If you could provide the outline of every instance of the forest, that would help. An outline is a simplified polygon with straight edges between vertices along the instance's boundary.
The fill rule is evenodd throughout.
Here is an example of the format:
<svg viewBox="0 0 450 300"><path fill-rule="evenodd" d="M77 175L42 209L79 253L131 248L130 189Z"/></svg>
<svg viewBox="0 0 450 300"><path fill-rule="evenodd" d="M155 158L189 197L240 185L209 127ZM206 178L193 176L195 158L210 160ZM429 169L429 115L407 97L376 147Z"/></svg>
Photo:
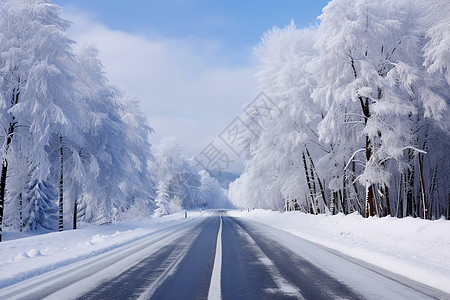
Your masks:
<svg viewBox="0 0 450 300"><path fill-rule="evenodd" d="M297 29L294 22L282 29L275 27L264 34L256 51L261 63L257 76L259 86L282 111L265 126L259 126L252 114L247 114L247 122L257 134L249 135L249 155L243 175L230 185L229 198L237 207L282 210L298 210L308 213L358 213L366 217L370 216L417 217L427 219L450 218L450 120L449 115L450 93L450 6L448 1L433 0L429 1L391 0L370 1L360 0L333 0L323 9L319 25L304 29Z"/></svg>
<svg viewBox="0 0 450 300"><path fill-rule="evenodd" d="M193 162L183 156L175 141L168 140L152 148L147 137L153 130L139 109L138 102L108 82L96 48L88 45L76 54L72 48L74 42L66 34L71 23L60 17L61 7L44 0L8 0L0 2L0 154L2 158L0 185L0 230L28 231L43 228L51 230L75 229L80 222L99 224L135 218L146 218L153 214L162 215L175 212L183 208L204 207L222 207L228 205L225 191L207 171L200 172Z"/></svg>
<svg viewBox="0 0 450 300"><path fill-rule="evenodd" d="M0 179L0 230L18 231L75 229L80 222L97 224L173 213L183 209L230 207L280 210L298 210L313 214L358 213L365 217L373 216L414 217L433 219L450 218L450 115L450 4L441 0L378 0L333 0L323 10L319 24L300 29L292 22L284 28L275 27L265 33L255 51L260 63L257 75L260 89L277 107L277 113L261 127L255 114L247 113L246 121L252 133L246 139L248 156L242 176L230 184L228 195L209 171L200 169L192 158L186 158L177 142L169 138L158 145L150 145L149 136L153 131L139 107L139 101L109 82L96 47L87 46L78 51L73 50L74 41L66 35L71 23L61 17L61 7L44 0L2 0L0 5L0 154L2 159Z"/></svg>

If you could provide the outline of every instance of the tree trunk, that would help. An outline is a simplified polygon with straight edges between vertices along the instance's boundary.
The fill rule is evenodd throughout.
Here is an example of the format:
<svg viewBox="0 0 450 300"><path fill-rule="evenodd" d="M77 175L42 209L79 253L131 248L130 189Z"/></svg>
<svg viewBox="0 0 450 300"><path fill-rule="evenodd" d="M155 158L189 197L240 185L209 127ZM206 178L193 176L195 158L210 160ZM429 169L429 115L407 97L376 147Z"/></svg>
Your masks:
<svg viewBox="0 0 450 300"><path fill-rule="evenodd" d="M19 222L20 220L19 229L21 233L23 230L24 225L23 222L23 198L22 193L20 193L19 198Z"/></svg>
<svg viewBox="0 0 450 300"><path fill-rule="evenodd" d="M73 221L73 230L76 230L77 228L77 198L75 198L74 202L74 206Z"/></svg>
<svg viewBox="0 0 450 300"><path fill-rule="evenodd" d="M367 218L370 216L374 216L373 197L373 190L372 185L367 184L366 189L366 194L365 213L365 217Z"/></svg>
<svg viewBox="0 0 450 300"><path fill-rule="evenodd" d="M402 192L401 194L402 188L403 178L404 176L403 171L400 175L400 179L397 188L397 204L395 217L400 218L400 212L404 211L403 210L402 201L401 202L402 196Z"/></svg>
<svg viewBox="0 0 450 300"><path fill-rule="evenodd" d="M366 182L366 192L365 201L366 199L365 208L365 217L372 216L374 215L373 196L373 192L372 183L370 182ZM369 100L370 99L366 98L359 97L360 102L364 117L364 124L366 125L369 118L370 118ZM366 135L366 143L365 147L366 157L366 167L370 160L372 154L371 151L371 144L370 137Z"/></svg>
<svg viewBox="0 0 450 300"><path fill-rule="evenodd" d="M375 215L379 216L380 218L383 214L382 205L382 198L380 194L375 192L377 191L377 190L375 185L371 185L373 186L373 203L375 211Z"/></svg>
<svg viewBox="0 0 450 300"><path fill-rule="evenodd" d="M437 206L437 210L433 212L429 212L429 217L430 219L434 216L438 217L443 214L443 213L445 209L443 206L441 210L441 206L438 201L434 201L434 196L433 196L436 189L437 181L437 165L433 170L431 174L430 182L431 182L428 194L427 195L427 202L432 204L430 205Z"/></svg>
<svg viewBox="0 0 450 300"><path fill-rule="evenodd" d="M370 182L366 182L366 198L365 211L365 215L366 219L369 216L374 216L373 195L373 190L372 185ZM368 136L366 136L366 163L368 163L371 157L370 140Z"/></svg>
<svg viewBox="0 0 450 300"><path fill-rule="evenodd" d="M388 186L385 185L384 191L385 195L386 204L387 216L391 216L390 197L389 199L389 190Z"/></svg>
<svg viewBox="0 0 450 300"><path fill-rule="evenodd" d="M412 150L408 150L408 156L410 167L407 171L407 175L406 194L406 216L414 216L413 213L413 197L414 181L415 173L413 160L414 154Z"/></svg>
<svg viewBox="0 0 450 300"><path fill-rule="evenodd" d="M320 179L318 172L317 174L317 169L316 169L312 158L310 154L308 149L306 147L306 151L309 158L312 170L312 172L315 172L319 186L319 187L323 201L326 207L327 205L326 197L325 195L325 191L321 180Z"/></svg>
<svg viewBox="0 0 450 300"><path fill-rule="evenodd" d="M314 194L313 194L311 182L307 165L305 154L306 153L302 152L302 155L304 167L306 179L308 187L310 194L311 199L310 206L311 204L310 211L314 211L314 215L316 210L314 206Z"/></svg>
<svg viewBox="0 0 450 300"><path fill-rule="evenodd" d="M333 215L337 214L335 212L335 204L336 192L333 191L331 194L330 209L330 210L332 214Z"/></svg>
<svg viewBox="0 0 450 300"><path fill-rule="evenodd" d="M312 188L313 202L316 208L318 213L321 213L319 203L317 200L317 192L315 180L314 172L312 168L310 166L310 173Z"/></svg>
<svg viewBox="0 0 450 300"><path fill-rule="evenodd" d="M450 218L450 194L448 194L447 201L447 220L449 220Z"/></svg>
<svg viewBox="0 0 450 300"><path fill-rule="evenodd" d="M7 159L4 157L2 161L2 168L0 182L0 243L2 240L2 235L3 219L4 207L5 199L5 195L6 179L8 166Z"/></svg>
<svg viewBox="0 0 450 300"><path fill-rule="evenodd" d="M421 187L421 191L423 210L423 217L424 219L428 219L428 207L427 200L425 192L425 187L423 175L423 163L421 157L421 153L418 153L419 172L420 176Z"/></svg>
<svg viewBox="0 0 450 300"><path fill-rule="evenodd" d="M374 214L373 199L373 194L372 185L370 182L366 182L365 209L364 207L365 212L364 216L368 218L368 215L373 216ZM368 120L370 117L370 113L369 98L364 98L360 96L359 98L361 107L364 117L364 125L367 125ZM369 136L366 136L366 165L369 161L371 156L370 140ZM350 61L353 72L354 78L357 79L357 74L354 57L350 55Z"/></svg>
<svg viewBox="0 0 450 300"><path fill-rule="evenodd" d="M356 170L356 165L354 160L352 163L352 175L350 180L348 181L351 182L352 182L353 189L355 196L356 201L357 199L357 207L360 209L362 205L362 203L360 203L359 198L358 188L356 184L355 178ZM362 212L362 209L361 210Z"/></svg>
<svg viewBox="0 0 450 300"><path fill-rule="evenodd" d="M344 171L343 178L343 186L342 191L341 206L342 212L345 214L347 214L347 209L346 205L347 199L347 190L346 192L347 186L347 178L346 171Z"/></svg>
<svg viewBox="0 0 450 300"><path fill-rule="evenodd" d="M4 209L5 201L6 183L8 166L7 155L9 148L11 144L16 124L14 116L12 116L12 121L9 125L7 136L5 149L2 160L2 167L0 181L0 243L2 240L2 233L3 223ZM18 87L13 89L13 93L11 101L11 108L18 103L19 99L20 92ZM20 78L18 83L20 86Z"/></svg>
<svg viewBox="0 0 450 300"><path fill-rule="evenodd" d="M59 192L59 231L63 231L63 150L62 137L61 133L59 137L60 143L60 169L60 173Z"/></svg>

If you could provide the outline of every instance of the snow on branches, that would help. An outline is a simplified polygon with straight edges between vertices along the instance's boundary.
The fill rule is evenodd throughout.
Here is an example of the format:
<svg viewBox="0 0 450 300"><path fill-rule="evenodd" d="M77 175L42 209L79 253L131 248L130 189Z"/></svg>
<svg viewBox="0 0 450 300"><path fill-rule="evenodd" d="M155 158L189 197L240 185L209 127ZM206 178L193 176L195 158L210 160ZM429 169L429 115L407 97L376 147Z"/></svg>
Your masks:
<svg viewBox="0 0 450 300"><path fill-rule="evenodd" d="M395 215L401 217L409 215L427 218L449 217L450 190L448 184L450 168L448 157L450 138L448 106L450 97L448 75L449 52L447 40L449 35L448 4L437 0L428 5L426 1L352 0L333 0L323 10L319 26L307 29L296 29L293 22L283 29L274 28L265 34L257 50L263 64L257 74L262 89L283 108L284 113L274 120L251 146L253 156L247 161L245 172L230 188L230 198L237 206L292 210L296 209L314 213L331 211L349 213L357 211L364 215Z"/></svg>

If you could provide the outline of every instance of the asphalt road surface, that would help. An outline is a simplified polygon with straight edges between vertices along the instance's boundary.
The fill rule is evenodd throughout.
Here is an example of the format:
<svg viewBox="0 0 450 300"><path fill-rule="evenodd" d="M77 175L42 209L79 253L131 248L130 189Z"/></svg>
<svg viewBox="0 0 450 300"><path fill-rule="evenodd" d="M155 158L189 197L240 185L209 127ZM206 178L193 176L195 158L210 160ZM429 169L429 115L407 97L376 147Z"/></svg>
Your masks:
<svg viewBox="0 0 450 300"><path fill-rule="evenodd" d="M175 225L121 247L30 279L0 291L0 299L410 299L450 299L450 295L444 293L344 255L337 252L259 223L227 216L226 211L216 211L205 217L199 217L181 225Z"/></svg>

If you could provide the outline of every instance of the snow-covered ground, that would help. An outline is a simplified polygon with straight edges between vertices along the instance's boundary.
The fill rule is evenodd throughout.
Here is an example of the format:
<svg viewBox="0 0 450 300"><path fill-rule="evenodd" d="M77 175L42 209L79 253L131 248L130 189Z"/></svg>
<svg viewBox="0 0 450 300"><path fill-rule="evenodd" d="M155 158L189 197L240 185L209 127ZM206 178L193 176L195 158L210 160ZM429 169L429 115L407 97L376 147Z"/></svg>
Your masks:
<svg viewBox="0 0 450 300"><path fill-rule="evenodd" d="M245 211L234 211L228 212L231 216L253 220L265 224L343 253L430 286L450 293L450 222L446 220L438 220L432 221L409 218L400 219L391 217L381 218L376 217L365 219L356 214L346 216L342 214L333 216L304 214L299 212L278 212L262 210L254 210L249 212Z"/></svg>
<svg viewBox="0 0 450 300"><path fill-rule="evenodd" d="M204 214L199 212L189 212L186 220L183 212L163 217L154 217L147 220L122 223L107 224L98 226L92 225L82 225L80 229L58 232L29 234L4 232L4 241L0 243L0 289L13 284L35 276L70 264L117 248L125 244L132 242L174 226L188 222Z"/></svg>
<svg viewBox="0 0 450 300"><path fill-rule="evenodd" d="M399 219L395 218L373 218L365 219L358 215L315 216L296 212L284 213L260 210L248 211L228 211L229 216L251 220L279 229L369 263L441 290L450 294L450 222L445 220L428 221L410 218ZM31 235L5 232L5 242L0 243L0 289L24 280L101 254L118 248L123 245L137 241L153 235L164 235L166 231L177 232L184 228L190 228L186 222L200 220L202 216L209 216L209 213L189 212L189 217L185 219L183 213L162 217L155 217L147 220L103 225L99 226L85 225L75 231L69 230L65 231ZM294 251L302 252L298 247Z"/></svg>

